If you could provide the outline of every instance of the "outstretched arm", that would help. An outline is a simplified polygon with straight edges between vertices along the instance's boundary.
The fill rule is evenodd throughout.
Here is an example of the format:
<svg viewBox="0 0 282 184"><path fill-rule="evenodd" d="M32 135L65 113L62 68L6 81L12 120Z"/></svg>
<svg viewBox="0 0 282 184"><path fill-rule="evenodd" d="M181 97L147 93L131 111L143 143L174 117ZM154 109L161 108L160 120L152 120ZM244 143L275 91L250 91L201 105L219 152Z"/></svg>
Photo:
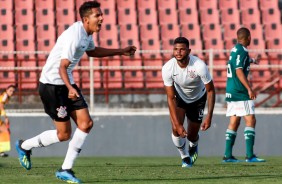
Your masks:
<svg viewBox="0 0 282 184"><path fill-rule="evenodd" d="M134 46L128 46L128 47L121 49L111 49L100 47L95 47L95 49L94 50L86 51L87 55L90 57L105 57L109 56L122 55L129 56L134 55L135 51L136 51L136 47Z"/></svg>

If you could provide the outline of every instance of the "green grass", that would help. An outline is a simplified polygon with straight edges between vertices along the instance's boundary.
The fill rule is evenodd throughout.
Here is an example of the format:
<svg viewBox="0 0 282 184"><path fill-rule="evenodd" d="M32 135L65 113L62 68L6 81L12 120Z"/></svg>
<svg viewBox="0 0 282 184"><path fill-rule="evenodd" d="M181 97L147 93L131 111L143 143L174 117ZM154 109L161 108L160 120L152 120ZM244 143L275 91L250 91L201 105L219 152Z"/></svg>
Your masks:
<svg viewBox="0 0 282 184"><path fill-rule="evenodd" d="M85 183L145 183L178 183L207 184L213 184L217 183L224 184L252 184L250 183L263 184L282 183L282 157L265 157L268 161L264 163L241 163L231 164L221 163L221 158L217 157L199 157L193 168L181 168L179 157L84 157L78 159L74 168L77 177ZM0 183L7 183L11 184L26 183L30 184L34 183L38 184L65 183L55 178L55 172L62 164L64 158L32 158L33 166L29 172L23 169L16 158L0 158Z"/></svg>

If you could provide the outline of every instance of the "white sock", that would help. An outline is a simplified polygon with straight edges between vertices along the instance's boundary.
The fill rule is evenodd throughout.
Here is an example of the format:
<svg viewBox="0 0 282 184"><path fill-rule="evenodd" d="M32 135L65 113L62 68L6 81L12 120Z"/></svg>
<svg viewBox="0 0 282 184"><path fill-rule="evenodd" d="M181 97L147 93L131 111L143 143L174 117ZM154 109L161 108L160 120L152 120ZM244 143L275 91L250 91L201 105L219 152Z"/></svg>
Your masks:
<svg viewBox="0 0 282 184"><path fill-rule="evenodd" d="M76 129L73 136L71 142L70 140L68 149L64 162L62 166L62 169L71 169L73 166L75 160L78 156L84 143L86 138L88 134L89 133L86 133L77 128Z"/></svg>
<svg viewBox="0 0 282 184"><path fill-rule="evenodd" d="M57 130L47 130L36 136L32 138L26 140L22 143L21 147L25 150L31 150L33 148L41 147L45 147L55 143L60 142L57 135Z"/></svg>
<svg viewBox="0 0 282 184"><path fill-rule="evenodd" d="M186 149L186 138L178 137L174 136L172 132L172 139L174 144L177 148L180 154L182 159L188 157L189 157L188 149Z"/></svg>

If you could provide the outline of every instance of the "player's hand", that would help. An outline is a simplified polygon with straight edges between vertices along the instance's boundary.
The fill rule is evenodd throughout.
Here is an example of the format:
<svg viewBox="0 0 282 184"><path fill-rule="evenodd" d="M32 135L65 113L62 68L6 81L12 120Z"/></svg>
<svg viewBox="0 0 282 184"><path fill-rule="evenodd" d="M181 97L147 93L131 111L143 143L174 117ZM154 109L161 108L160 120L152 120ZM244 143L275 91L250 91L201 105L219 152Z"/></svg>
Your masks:
<svg viewBox="0 0 282 184"><path fill-rule="evenodd" d="M179 136L183 138L187 137L187 133L185 129L182 125L180 125L176 127L178 135L181 135Z"/></svg>
<svg viewBox="0 0 282 184"><path fill-rule="evenodd" d="M76 89L75 88L71 88L69 89L68 98L70 98L72 100L76 100L79 96L79 95Z"/></svg>
<svg viewBox="0 0 282 184"><path fill-rule="evenodd" d="M205 131L209 129L211 125L211 119L210 118L206 118L202 124L201 127L201 131Z"/></svg>
<svg viewBox="0 0 282 184"><path fill-rule="evenodd" d="M123 49L124 51L123 50L123 55L127 56L131 56L134 55L137 48L134 46L129 46Z"/></svg>
<svg viewBox="0 0 282 184"><path fill-rule="evenodd" d="M249 98L253 100L257 99L256 98L256 94L250 89L249 91L248 89Z"/></svg>

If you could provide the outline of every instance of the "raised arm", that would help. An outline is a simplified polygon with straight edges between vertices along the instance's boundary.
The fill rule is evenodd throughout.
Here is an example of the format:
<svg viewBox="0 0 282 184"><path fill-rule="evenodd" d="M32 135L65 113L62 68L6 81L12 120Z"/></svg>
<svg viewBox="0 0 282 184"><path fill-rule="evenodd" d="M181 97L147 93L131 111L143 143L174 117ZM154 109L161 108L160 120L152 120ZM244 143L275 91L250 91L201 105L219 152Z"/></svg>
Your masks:
<svg viewBox="0 0 282 184"><path fill-rule="evenodd" d="M128 46L128 47L121 49L112 49L100 47L95 47L95 49L94 50L86 51L87 55L90 57L105 57L109 56L122 55L129 56L134 55L135 51L136 51L136 47L134 46Z"/></svg>

